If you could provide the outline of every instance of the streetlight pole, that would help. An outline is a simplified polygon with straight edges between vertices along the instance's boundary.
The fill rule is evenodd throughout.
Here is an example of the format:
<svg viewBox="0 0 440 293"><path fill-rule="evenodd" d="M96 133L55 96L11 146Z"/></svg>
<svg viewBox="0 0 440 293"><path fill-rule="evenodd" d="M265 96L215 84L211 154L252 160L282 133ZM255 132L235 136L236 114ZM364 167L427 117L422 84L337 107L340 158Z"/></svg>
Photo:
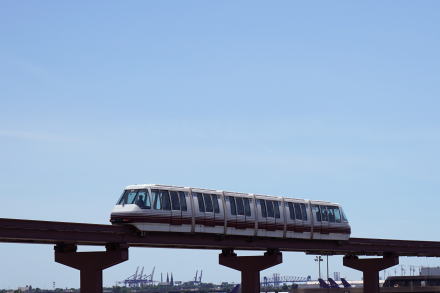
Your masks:
<svg viewBox="0 0 440 293"><path fill-rule="evenodd" d="M316 256L314 260L314 261L318 262L319 273L319 277L321 280L321 275L320 264L323 260L321 256Z"/></svg>
<svg viewBox="0 0 440 293"><path fill-rule="evenodd" d="M326 258L327 266L327 281L329 278L329 258L327 254Z"/></svg>

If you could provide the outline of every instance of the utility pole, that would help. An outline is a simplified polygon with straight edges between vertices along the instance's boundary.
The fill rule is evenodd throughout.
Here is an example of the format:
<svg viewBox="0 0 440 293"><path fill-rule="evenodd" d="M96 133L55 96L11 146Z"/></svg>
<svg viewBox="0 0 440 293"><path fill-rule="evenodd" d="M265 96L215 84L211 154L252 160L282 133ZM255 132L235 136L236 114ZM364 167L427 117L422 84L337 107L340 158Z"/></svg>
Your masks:
<svg viewBox="0 0 440 293"><path fill-rule="evenodd" d="M321 256L316 256L314 260L316 262L318 262L319 274L319 278L321 278L321 273L320 264L323 260Z"/></svg>
<svg viewBox="0 0 440 293"><path fill-rule="evenodd" d="M327 281L329 278L329 258L327 254L326 258L327 266Z"/></svg>

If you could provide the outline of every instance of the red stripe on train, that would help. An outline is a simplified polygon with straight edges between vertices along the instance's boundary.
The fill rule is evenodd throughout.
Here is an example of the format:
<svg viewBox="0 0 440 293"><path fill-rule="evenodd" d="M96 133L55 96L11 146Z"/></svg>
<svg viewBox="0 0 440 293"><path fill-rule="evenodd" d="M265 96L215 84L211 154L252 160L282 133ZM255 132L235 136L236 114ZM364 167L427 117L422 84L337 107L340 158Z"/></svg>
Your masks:
<svg viewBox="0 0 440 293"><path fill-rule="evenodd" d="M111 216L111 222L116 223L159 223L175 225L192 225L192 218L187 217L175 218L177 217L153 215L145 216L134 216ZM327 234L332 233L350 234L352 230L348 227L323 227L317 226L312 228L315 233ZM195 225L203 225L211 227L224 225L224 220L222 219L207 218L195 217ZM253 229L255 226L255 222L237 221L227 221L227 227L239 229ZM258 229L264 229L270 231L284 231L284 224L278 223L272 223L258 222ZM286 225L286 231L302 233L307 232L311 232L311 227L303 225Z"/></svg>

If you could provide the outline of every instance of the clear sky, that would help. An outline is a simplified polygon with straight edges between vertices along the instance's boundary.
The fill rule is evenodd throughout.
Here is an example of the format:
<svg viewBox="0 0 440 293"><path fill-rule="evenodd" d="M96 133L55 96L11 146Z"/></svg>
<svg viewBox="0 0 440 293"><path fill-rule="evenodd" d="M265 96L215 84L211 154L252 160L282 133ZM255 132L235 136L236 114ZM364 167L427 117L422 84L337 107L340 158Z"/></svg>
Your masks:
<svg viewBox="0 0 440 293"><path fill-rule="evenodd" d="M108 223L110 211L125 185L140 183L158 183L320 199L342 203L351 223L353 236L404 239L440 240L438 229L438 212L440 188L440 101L440 2L433 1L177 1L0 1L0 217L99 223ZM104 271L104 285L112 285L133 273L137 266L145 266L145 271L174 272L174 280L190 280L197 269L203 269L205 281L239 281L239 273L218 265L218 251L201 251L161 249L130 249L130 261ZM79 272L54 262L52 245L0 244L0 288L12 288L28 284L41 288L79 286ZM285 253L283 264L261 273L317 277L317 267L312 257L297 253ZM350 278L360 278L360 274L341 265L342 257L331 257L330 269ZM401 258L403 264L440 265L437 259Z"/></svg>

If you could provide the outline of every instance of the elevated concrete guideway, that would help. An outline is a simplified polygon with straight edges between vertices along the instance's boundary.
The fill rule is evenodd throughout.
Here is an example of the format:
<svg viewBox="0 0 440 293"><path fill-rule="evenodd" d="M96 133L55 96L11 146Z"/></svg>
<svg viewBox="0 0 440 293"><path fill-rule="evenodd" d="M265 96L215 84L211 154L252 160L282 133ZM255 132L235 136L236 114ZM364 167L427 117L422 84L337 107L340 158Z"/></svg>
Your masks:
<svg viewBox="0 0 440 293"><path fill-rule="evenodd" d="M82 293L95 293L102 292L102 270L111 266L127 260L129 247L153 247L203 249L221 250L219 257L219 263L228 267L241 271L242 279L242 293L259 293L259 271L283 262L281 251L304 252L308 254L333 255L344 255L343 265L362 271L364 275L364 292L373 293L379 293L378 275L380 270L399 264L398 256L417 256L440 257L440 242L378 239L362 238L351 238L346 241L312 240L250 237L226 235L170 233L160 232L152 232L142 233L130 226L122 226L61 222L41 221L0 218L0 242L48 244L55 245L55 261L80 270ZM107 251L93 252L77 252L77 245L92 245L105 246ZM241 257L236 255L234 250L259 250L266 251L265 255L257 256ZM358 259L360 255L382 256L378 258Z"/></svg>
<svg viewBox="0 0 440 293"><path fill-rule="evenodd" d="M271 238L259 238L246 236L202 234L191 234L160 232L148 232L143 235L132 226L122 226L78 223L42 221L0 218L0 242L50 244L68 244L104 246L110 244L123 244L130 247L153 247L176 248L206 249L219 250L227 249L242 250L271 250L304 252L308 254L331 255L363 255L380 256L392 254L402 256L417 256L440 257L440 242L428 241L397 240L364 238L351 238L347 241L311 240Z"/></svg>

